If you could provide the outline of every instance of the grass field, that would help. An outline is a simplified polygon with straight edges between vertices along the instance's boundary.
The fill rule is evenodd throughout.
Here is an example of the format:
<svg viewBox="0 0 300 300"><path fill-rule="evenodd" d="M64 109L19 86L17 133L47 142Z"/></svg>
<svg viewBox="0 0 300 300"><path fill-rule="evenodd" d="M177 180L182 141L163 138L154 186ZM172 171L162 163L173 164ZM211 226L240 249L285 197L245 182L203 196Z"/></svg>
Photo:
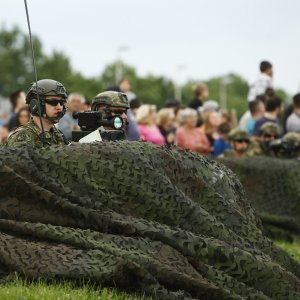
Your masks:
<svg viewBox="0 0 300 300"><path fill-rule="evenodd" d="M141 300L151 300L151 298L132 296L112 290L106 288L99 290L88 284L82 287L76 287L70 283L50 284L41 281L41 282L28 283L20 279L13 280L15 281L0 285L0 299L3 300L74 300L78 299L83 300L134 300L132 299ZM297 260L300 262L300 238L291 244L280 240L275 243L290 254Z"/></svg>
<svg viewBox="0 0 300 300"><path fill-rule="evenodd" d="M92 286L88 284L82 287L76 287L70 283L50 284L40 281L41 282L28 283L20 279L17 279L5 284L0 285L0 299L3 300L74 300L78 299L83 300L140 300L151 300L151 298L133 296L118 292L112 289L102 288L104 289L96 289Z"/></svg>
<svg viewBox="0 0 300 300"><path fill-rule="evenodd" d="M282 241L276 241L275 244L276 244L287 252L295 259L300 262L300 237L293 242L294 243L289 243Z"/></svg>

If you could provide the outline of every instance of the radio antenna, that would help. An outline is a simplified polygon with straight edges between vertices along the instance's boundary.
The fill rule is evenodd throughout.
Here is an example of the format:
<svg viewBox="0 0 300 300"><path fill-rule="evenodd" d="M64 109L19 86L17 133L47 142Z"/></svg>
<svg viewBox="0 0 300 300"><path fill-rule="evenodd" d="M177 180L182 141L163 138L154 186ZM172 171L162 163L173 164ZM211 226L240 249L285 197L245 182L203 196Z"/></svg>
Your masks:
<svg viewBox="0 0 300 300"><path fill-rule="evenodd" d="M38 107L39 119L42 131L42 141L43 147L45 144L45 134L44 127L43 125L41 116L42 112L39 94L38 82L37 75L37 71L35 57L33 43L31 31L30 21L27 3L27 0L24 0L26 14L28 27L29 34L29 38L31 47L32 60L33 64L34 74L36 86L37 95Z"/></svg>

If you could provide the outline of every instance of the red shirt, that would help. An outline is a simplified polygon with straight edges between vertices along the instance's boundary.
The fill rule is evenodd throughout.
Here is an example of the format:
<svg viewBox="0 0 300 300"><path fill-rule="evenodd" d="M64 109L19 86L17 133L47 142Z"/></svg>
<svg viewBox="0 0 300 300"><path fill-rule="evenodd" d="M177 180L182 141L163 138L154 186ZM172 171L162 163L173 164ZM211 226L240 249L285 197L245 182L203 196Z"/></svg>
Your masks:
<svg viewBox="0 0 300 300"><path fill-rule="evenodd" d="M183 127L179 127L176 132L176 137L177 145L180 147L194 151L202 153L208 153L211 151L210 146L210 144L205 134L200 128L196 128L187 130ZM202 152L198 149L197 149L200 144L203 148Z"/></svg>

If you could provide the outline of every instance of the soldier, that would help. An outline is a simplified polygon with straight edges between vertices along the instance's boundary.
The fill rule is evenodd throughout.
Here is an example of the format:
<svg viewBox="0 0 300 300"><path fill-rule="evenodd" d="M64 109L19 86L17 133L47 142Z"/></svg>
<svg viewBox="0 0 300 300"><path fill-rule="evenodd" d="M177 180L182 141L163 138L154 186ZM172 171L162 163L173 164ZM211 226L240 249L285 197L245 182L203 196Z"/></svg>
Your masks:
<svg viewBox="0 0 300 300"><path fill-rule="evenodd" d="M28 104L31 115L30 121L26 124L16 129L6 141L5 146L17 146L32 145L35 147L41 147L54 144L61 145L68 144L68 142L60 131L54 126L64 114L65 110L65 105L67 96L67 92L62 84L54 80L48 79L44 79L37 82L38 88L38 95L36 83L32 84L26 96L26 104Z"/></svg>
<svg viewBox="0 0 300 300"><path fill-rule="evenodd" d="M230 143L232 147L232 149L228 149L224 151L225 152L218 157L222 158L228 158L232 157L237 158L241 157L246 156L247 151L250 141L250 136L246 131L239 128L234 128L236 129L231 130L228 137Z"/></svg>
<svg viewBox="0 0 300 300"><path fill-rule="evenodd" d="M100 93L93 99L91 107L92 111L102 111L105 115L104 117L108 119L116 115L118 115L122 118L124 127L126 126L127 122L127 109L129 109L129 103L127 97L124 93L112 91L106 91L101 93Z"/></svg>
<svg viewBox="0 0 300 300"><path fill-rule="evenodd" d="M257 156L261 155L274 156L273 150L269 148L269 144L276 139L278 139L280 134L280 129L278 125L276 123L272 122L267 122L261 126L257 140L257 141L251 144L247 152L247 156Z"/></svg>
<svg viewBox="0 0 300 300"><path fill-rule="evenodd" d="M289 132L284 135L283 138L270 143L270 147L273 150L276 157L285 158L293 158L300 157L300 134L296 132Z"/></svg>

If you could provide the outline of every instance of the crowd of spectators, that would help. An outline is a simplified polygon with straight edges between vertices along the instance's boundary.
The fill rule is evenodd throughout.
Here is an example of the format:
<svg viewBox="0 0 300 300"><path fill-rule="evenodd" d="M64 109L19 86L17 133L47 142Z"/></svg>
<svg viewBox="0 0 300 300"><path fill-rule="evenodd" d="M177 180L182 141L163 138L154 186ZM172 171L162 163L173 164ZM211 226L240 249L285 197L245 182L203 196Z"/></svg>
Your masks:
<svg viewBox="0 0 300 300"><path fill-rule="evenodd" d="M260 65L260 72L256 79L249 84L249 91L247 99L240 99L248 102L248 109L238 122L234 109L230 111L222 111L219 106L218 101L209 99L209 89L205 83L199 83L193 87L194 97L186 106L174 99L166 99L165 106L159 109L154 105L143 103L131 89L130 81L125 77L115 86L111 86L106 89L126 93L130 105L127 115L128 124L126 130L129 141L142 140L158 145L174 145L203 154L218 157L229 151L233 153L247 153L238 149L247 149L249 144L260 139L263 125L271 122L277 125L281 136L286 132L295 132L300 134L300 94L296 94L293 98L293 103L288 105L284 108L283 101L276 94L273 87L273 68L271 62L263 61ZM11 116L4 116L0 111L0 142L4 141L13 130L29 121L30 115L25 102L25 93L19 90L11 94L10 99L12 106ZM71 93L68 98L66 114L56 126L70 139L72 130L79 130L78 121L73 118L73 112L90 110L90 103L79 93ZM244 137L232 139L233 136Z"/></svg>

